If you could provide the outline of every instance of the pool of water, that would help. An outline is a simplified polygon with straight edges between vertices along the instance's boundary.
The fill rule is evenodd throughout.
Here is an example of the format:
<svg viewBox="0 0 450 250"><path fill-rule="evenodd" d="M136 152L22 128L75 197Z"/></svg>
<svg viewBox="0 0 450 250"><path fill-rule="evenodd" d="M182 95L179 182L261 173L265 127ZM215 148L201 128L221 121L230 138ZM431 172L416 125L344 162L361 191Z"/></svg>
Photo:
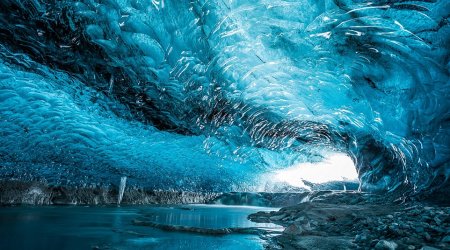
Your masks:
<svg viewBox="0 0 450 250"><path fill-rule="evenodd" d="M195 205L186 205L184 206L154 206L88 207L73 206L63 207L6 207L0 208L0 249L134 249L197 249L263 249L264 241L255 235L234 234L223 236L214 236L181 232L169 232L150 227L137 226L132 224L132 220L140 218L163 224L179 225L208 228L244 227L256 227L276 231L282 228L273 224L254 223L246 219L248 215L255 212L274 210L274 208L239 206Z"/></svg>

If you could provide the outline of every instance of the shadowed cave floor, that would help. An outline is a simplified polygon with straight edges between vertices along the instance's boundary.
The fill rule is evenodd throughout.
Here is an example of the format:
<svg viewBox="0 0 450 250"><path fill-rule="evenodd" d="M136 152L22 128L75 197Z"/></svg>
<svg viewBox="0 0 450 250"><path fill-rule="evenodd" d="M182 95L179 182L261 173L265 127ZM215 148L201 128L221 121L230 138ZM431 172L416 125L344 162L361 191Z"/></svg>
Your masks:
<svg viewBox="0 0 450 250"><path fill-rule="evenodd" d="M450 207L421 202L408 202L392 201L386 196L366 194L352 191L346 192L319 191L306 194L300 203L282 208L277 211L263 211L248 215L248 219L253 222L279 225L283 227L282 231L277 232L255 228L229 228L217 230L213 229L207 230L193 227L173 226L164 225L147 220L136 220L132 222L136 225L151 227L169 231L176 231L215 235L242 234L256 234L266 241L264 245L266 249L390 249L418 249L429 250L450 248ZM247 201L251 195L234 193L235 199ZM225 201L230 201L230 194L223 194L212 202L223 201L222 197L226 197ZM292 194L277 194L272 197L293 197ZM253 198L252 202L258 199Z"/></svg>
<svg viewBox="0 0 450 250"><path fill-rule="evenodd" d="M150 236L158 240L147 242L136 249L155 249L162 244L172 247L207 249L212 246L218 249L304 249L450 249L450 207L444 203L394 200L388 195L371 194L354 191L320 191L289 193L202 193L154 190L150 191L128 188L124 194L122 202L125 207L132 210L127 216L119 216L123 222L117 228L109 229L121 235L110 238L120 246L112 244L100 244L88 245L94 249L127 249L131 247L128 236L122 239L124 235L130 235L141 243ZM84 212L102 210L97 219L88 217L95 224L107 219L102 214L108 214L115 209L117 201L117 191L113 188L91 188L75 189L47 186L41 183L11 181L0 183L0 200L3 207L3 219L12 217L4 213L25 209L18 214L34 213L39 207L26 207L22 205L52 205L44 207L52 208L56 205L65 205L67 215L87 205ZM21 227L13 217L5 225ZM5 249L21 249L7 244L3 242ZM200 209L188 204L208 204ZM73 225L69 225L68 230L80 230ZM216 221L221 218L219 222L205 223L205 221ZM41 219L48 215L43 212ZM23 238L31 236L24 233ZM66 209L74 206L74 210ZM191 237L193 242L187 243Z"/></svg>
<svg viewBox="0 0 450 250"><path fill-rule="evenodd" d="M275 223L285 228L281 235L269 238L268 249L425 249L429 250L436 249L450 249L450 207L414 202L400 204L384 200L383 196L378 197L349 192L320 197L316 200L282 208L275 212L260 212L250 215L249 219L256 222Z"/></svg>

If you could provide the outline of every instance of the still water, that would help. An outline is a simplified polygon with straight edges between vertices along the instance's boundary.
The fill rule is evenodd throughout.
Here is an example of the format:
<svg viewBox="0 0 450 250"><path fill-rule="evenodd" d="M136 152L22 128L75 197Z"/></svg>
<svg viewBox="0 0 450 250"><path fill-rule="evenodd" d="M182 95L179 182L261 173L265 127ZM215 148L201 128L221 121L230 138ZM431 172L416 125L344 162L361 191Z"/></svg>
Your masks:
<svg viewBox="0 0 450 250"><path fill-rule="evenodd" d="M263 241L257 235L234 234L223 236L214 236L181 232L169 232L150 227L136 226L131 223L135 219L142 219L164 224L189 226L205 228L256 227L271 231L280 231L280 227L273 224L254 223L246 219L249 214L259 211L266 211L275 210L273 208L238 206L198 205L186 205L184 206L153 206L87 207L73 206L63 207L6 207L0 208L0 249L134 249L197 249L263 249Z"/></svg>

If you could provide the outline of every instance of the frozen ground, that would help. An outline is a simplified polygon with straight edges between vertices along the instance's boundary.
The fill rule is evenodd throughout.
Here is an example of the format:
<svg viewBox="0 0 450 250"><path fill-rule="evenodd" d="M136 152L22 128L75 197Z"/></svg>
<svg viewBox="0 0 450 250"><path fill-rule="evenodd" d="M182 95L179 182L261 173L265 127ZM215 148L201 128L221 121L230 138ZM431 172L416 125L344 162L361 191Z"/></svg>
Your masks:
<svg viewBox="0 0 450 250"><path fill-rule="evenodd" d="M208 205L160 206L148 206L118 207L114 206L88 207L79 206L13 207L1 207L0 212L0 248L5 250L28 249L44 250L51 249L133 249L197 249L201 250L218 249L263 249L264 241L254 234L231 234L216 236L211 234L191 233L163 230L152 227L135 225L133 221L137 219L151 220L160 224L175 225L207 229L230 228L258 228L266 230L280 230L280 226L269 223L253 223L246 218L249 214L261 210L268 211L274 209L259 207L244 207Z"/></svg>

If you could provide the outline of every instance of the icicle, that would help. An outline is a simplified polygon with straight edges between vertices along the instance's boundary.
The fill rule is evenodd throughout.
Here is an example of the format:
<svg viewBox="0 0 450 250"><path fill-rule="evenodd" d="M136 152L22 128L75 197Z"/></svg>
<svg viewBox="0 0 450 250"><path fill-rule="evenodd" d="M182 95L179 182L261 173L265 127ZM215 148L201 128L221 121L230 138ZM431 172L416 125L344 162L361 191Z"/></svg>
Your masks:
<svg viewBox="0 0 450 250"><path fill-rule="evenodd" d="M125 177L121 177L119 189L118 200L118 204L119 206L122 200L126 184L127 177L123 176Z"/></svg>

